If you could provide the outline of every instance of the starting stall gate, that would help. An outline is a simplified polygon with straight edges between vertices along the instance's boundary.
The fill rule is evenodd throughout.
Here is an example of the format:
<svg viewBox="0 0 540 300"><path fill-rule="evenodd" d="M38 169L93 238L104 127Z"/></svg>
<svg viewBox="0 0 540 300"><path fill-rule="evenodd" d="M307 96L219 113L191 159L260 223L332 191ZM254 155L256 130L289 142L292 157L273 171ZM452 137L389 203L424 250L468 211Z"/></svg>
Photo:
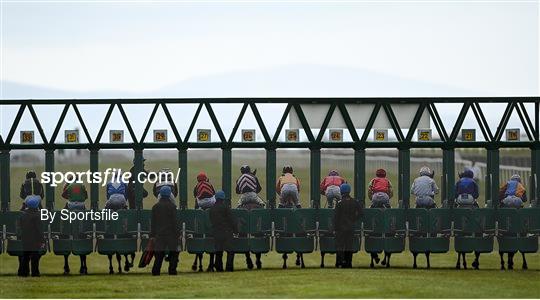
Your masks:
<svg viewBox="0 0 540 300"><path fill-rule="evenodd" d="M87 149L90 153L89 166L90 172L98 172L99 151L103 149L133 149L135 174L143 171L143 149L176 149L178 153L179 185L177 224L182 231L181 249L193 253L213 252L213 246L208 215L205 211L188 209L188 149L222 149L222 188L231 200L232 168L232 149L264 148L266 152L266 190L267 209L235 210L240 232L235 241L236 252L265 253L274 250L280 253L336 252L332 234L333 210L320 207L321 148L345 148L354 150L354 170L353 191L355 198L366 206L366 148L398 148L398 191L399 207L388 209L366 209L355 227L356 239L354 246L358 252L363 241L366 252L403 252L408 238L410 252L422 253L426 252L443 253L449 251L450 239L454 239L455 250L461 252L492 252L497 238L499 249L507 251L537 252L540 232L539 184L540 164L540 99L536 97L484 98L353 98L331 99L316 98L224 99L133 99L35 100L1 100L0 108L19 107L7 134L0 135L0 230L0 253L18 256L21 250L19 220L19 212L10 211L11 194L10 157L12 150L40 149L45 151L45 172L55 171L55 152L64 149ZM78 222L56 221L51 224L43 224L50 245L49 250L58 255L85 255L95 251L103 254L135 252L146 246L151 224L149 211L143 209L143 186L137 182L135 189L137 209L121 211L118 221L98 222ZM310 151L310 208L294 209L276 209L276 148L304 148ZM443 168L441 176L442 207L431 210L410 208L410 152L411 148L437 148L443 151ZM483 148L487 150L487 165L485 191L486 207L475 209L454 209L453 203L456 178L455 161L455 148ZM499 152L500 148L529 148L531 153L531 175L525 181L529 201L523 209L502 209L498 207L499 186L505 179L499 177ZM107 105L108 109L95 140L91 136L78 108L83 105ZM137 137L124 110L125 105L152 105L153 109L142 136ZM212 106L217 104L224 105L234 104L243 106L230 136L226 137ZM36 114L35 106L59 105L63 108L56 123L45 125L54 127L51 136L46 136L43 124ZM181 136L176 120L186 117L172 114L167 106L183 104L198 105L185 136ZM278 104L285 107L275 132L269 131L258 107L265 104ZM123 143L123 130L111 130L109 143L102 142L107 124L115 108L119 110L132 141ZM78 131L59 132L70 108L75 111L87 142L79 142ZM496 128L490 128L481 105L488 103L503 105L504 111ZM30 113L38 131L20 131L20 143L15 142L18 125L25 110ZM437 104L455 104L461 107L456 120L446 120ZM152 128L152 122L161 107L173 132ZM472 110L484 139L477 142L475 129L462 128L466 116ZM248 108L252 111L261 132L239 127ZM194 127L203 108L208 112L215 131ZM45 204L47 209L56 211L54 187L45 185ZM97 210L100 197L98 184L93 182L90 186L90 207ZM517 115L524 132L506 126L513 115ZM146 137L151 131L154 135L154 142L146 142ZM239 130L243 133L241 142L233 139ZM65 143L57 143L57 136L65 134ZM175 136L177 142L168 142L167 134ZM189 137L196 132L199 141L190 141ZM36 144L34 134L38 134L42 141ZM445 120L453 123L452 127L444 126ZM396 136L389 139L389 130Z"/></svg>

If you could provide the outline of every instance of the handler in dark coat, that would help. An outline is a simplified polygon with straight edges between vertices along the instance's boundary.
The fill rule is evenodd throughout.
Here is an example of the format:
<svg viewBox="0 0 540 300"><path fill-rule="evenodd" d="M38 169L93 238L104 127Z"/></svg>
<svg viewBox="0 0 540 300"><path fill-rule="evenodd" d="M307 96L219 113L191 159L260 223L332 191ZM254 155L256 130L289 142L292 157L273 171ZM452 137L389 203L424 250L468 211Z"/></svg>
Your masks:
<svg viewBox="0 0 540 300"><path fill-rule="evenodd" d="M341 184L340 189L342 197L341 201L337 205L335 209L334 225L335 233L335 241L337 253L337 263L338 267L347 268L352 268L353 245L354 233L353 228L356 221L360 218L361 212L361 208L358 202L350 196L351 188L350 184Z"/></svg>
<svg viewBox="0 0 540 300"><path fill-rule="evenodd" d="M234 253L232 250L233 234L237 232L237 224L230 208L226 203L225 194L222 190L215 193L216 202L215 205L209 209L209 216L212 228L215 244L216 255L215 258L215 267L218 272L223 272L223 264L222 260L224 251L227 251L226 271L233 272L234 258Z"/></svg>
<svg viewBox="0 0 540 300"><path fill-rule="evenodd" d="M165 251L168 251L169 262L168 275L177 275L178 253L178 239L180 234L179 229L176 223L176 207L173 202L170 201L171 190L169 186L165 186L160 189L160 199L152 208L151 231L150 237L155 239L155 246L154 251L155 259L152 271L152 275L160 275L162 263L165 255Z"/></svg>
<svg viewBox="0 0 540 300"><path fill-rule="evenodd" d="M40 214L38 209L41 199L38 195L28 196L26 203L26 208L23 212L20 220L22 235L23 256L20 260L21 265L19 267L19 276L27 277L31 274L32 277L40 276L39 266L40 252L44 244L44 232L41 223Z"/></svg>

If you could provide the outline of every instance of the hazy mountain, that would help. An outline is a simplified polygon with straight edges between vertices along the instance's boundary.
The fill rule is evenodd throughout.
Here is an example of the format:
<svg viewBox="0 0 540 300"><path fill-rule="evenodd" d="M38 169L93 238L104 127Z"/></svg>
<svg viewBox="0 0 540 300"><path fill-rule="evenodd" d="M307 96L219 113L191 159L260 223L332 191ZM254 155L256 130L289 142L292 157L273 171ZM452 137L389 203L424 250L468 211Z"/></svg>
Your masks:
<svg viewBox="0 0 540 300"><path fill-rule="evenodd" d="M481 96L479 92L466 90L446 85L432 83L423 81L408 79L361 69L315 65L291 65L262 70L241 71L212 75L180 81L176 84L165 86L156 90L140 93L136 93L117 91L96 91L84 92L54 89L5 81L3 85L3 99L71 98L125 98L148 97L366 97L377 96L400 97L429 96Z"/></svg>

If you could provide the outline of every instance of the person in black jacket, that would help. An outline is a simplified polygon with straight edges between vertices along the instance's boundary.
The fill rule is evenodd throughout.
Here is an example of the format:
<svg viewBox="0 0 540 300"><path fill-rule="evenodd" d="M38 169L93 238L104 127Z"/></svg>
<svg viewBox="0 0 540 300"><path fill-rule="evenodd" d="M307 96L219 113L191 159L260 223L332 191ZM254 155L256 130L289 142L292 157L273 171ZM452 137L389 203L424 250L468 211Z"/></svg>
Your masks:
<svg viewBox="0 0 540 300"><path fill-rule="evenodd" d="M178 253L178 246L179 230L176 221L176 206L170 201L171 189L167 186L163 186L160 190L160 200L152 207L151 230L150 237L155 239L155 244L154 251L155 259L152 271L152 275L160 275L162 263L165 255L165 251L168 251L169 262L168 275L177 275Z"/></svg>
<svg viewBox="0 0 540 300"><path fill-rule="evenodd" d="M44 197L44 190L42 185L37 178L35 171L31 170L26 173L25 180L21 185L20 192L20 197L23 201L22 208L21 206L21 211L25 210L26 206L26 200L31 196L40 196L40 202L38 208L40 209L42 208L41 201Z"/></svg>
<svg viewBox="0 0 540 300"><path fill-rule="evenodd" d="M230 208L225 202L225 194L222 190L215 193L216 202L215 205L209 209L209 216L212 228L215 244L215 248L216 252L215 257L215 267L218 272L223 272L223 264L222 260L224 251L227 251L226 271L233 272L234 258L234 253L232 250L233 234L237 232L237 224Z"/></svg>
<svg viewBox="0 0 540 300"><path fill-rule="evenodd" d="M39 253L43 246L44 242L44 235L39 212L38 207L41 200L39 196L31 196L27 198L26 204L27 208L24 210L20 220L21 225L22 237L21 235L23 250L23 255L20 261L21 265L19 267L19 276L26 277L31 274L32 277L36 277L40 276L39 267L40 253Z"/></svg>
<svg viewBox="0 0 540 300"><path fill-rule="evenodd" d="M335 241L337 253L337 266L344 268L352 268L353 245L354 233L354 225L361 215L361 208L357 201L350 196L351 188L350 184L341 184L340 189L342 197L341 201L337 205L335 209L334 225L335 233Z"/></svg>

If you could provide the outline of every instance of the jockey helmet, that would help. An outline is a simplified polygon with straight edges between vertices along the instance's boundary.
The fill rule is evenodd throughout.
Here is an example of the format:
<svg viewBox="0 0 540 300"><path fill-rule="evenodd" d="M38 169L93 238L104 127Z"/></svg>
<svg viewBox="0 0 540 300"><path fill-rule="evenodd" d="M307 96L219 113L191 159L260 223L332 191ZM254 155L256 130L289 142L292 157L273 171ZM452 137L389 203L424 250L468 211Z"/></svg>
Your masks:
<svg viewBox="0 0 540 300"><path fill-rule="evenodd" d="M197 181L199 182L204 181L208 181L208 178L206 173L202 171L197 175Z"/></svg>
<svg viewBox="0 0 540 300"><path fill-rule="evenodd" d="M419 172L420 176L430 176L432 172L430 168L426 166L425 166L421 167L421 168Z"/></svg>
<svg viewBox="0 0 540 300"><path fill-rule="evenodd" d="M511 176L510 180L521 182L521 176L519 174L515 174Z"/></svg>
<svg viewBox="0 0 540 300"><path fill-rule="evenodd" d="M34 178L38 177L37 176L34 170L29 170L26 174L26 179Z"/></svg>
<svg viewBox="0 0 540 300"><path fill-rule="evenodd" d="M340 193L343 194L349 194L351 191L351 186L349 184L345 183L340 186Z"/></svg>
<svg viewBox="0 0 540 300"><path fill-rule="evenodd" d="M32 208L34 209L39 207L40 201L41 200L39 196L35 195L31 195L33 196L29 196L27 200L25 201L26 205L28 208Z"/></svg>
<svg viewBox="0 0 540 300"><path fill-rule="evenodd" d="M162 199L167 199L171 197L172 191L170 187L166 185L165 185L161 187L159 191L159 195L160 195Z"/></svg>
<svg viewBox="0 0 540 300"><path fill-rule="evenodd" d="M329 176L339 176L339 172L336 170L331 170L328 175Z"/></svg>
<svg viewBox="0 0 540 300"><path fill-rule="evenodd" d="M386 171L383 169L378 169L376 172L376 177L378 177L382 178L386 177Z"/></svg>
<svg viewBox="0 0 540 300"><path fill-rule="evenodd" d="M220 190L216 192L215 195L216 200L225 200L226 198L225 192L221 190Z"/></svg>
<svg viewBox="0 0 540 300"><path fill-rule="evenodd" d="M249 165L244 165L242 166L241 166L240 170L242 174L251 173L251 169Z"/></svg>
<svg viewBox="0 0 540 300"><path fill-rule="evenodd" d="M293 169L292 166L288 165L285 165L283 168L283 172L281 173L291 173L291 174L293 173Z"/></svg>

